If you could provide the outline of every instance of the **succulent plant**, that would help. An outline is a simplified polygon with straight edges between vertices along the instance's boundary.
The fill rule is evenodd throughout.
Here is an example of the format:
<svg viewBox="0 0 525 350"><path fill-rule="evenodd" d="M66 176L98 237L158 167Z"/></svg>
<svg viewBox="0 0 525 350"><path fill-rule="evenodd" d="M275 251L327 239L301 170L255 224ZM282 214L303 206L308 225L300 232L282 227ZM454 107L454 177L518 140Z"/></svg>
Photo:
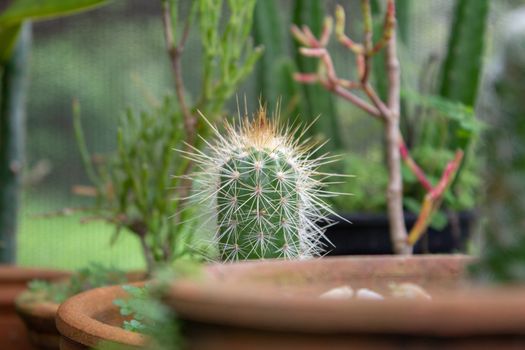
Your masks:
<svg viewBox="0 0 525 350"><path fill-rule="evenodd" d="M216 229L214 242L217 246L221 260L226 261L265 258L283 258L288 259L303 258L317 255L322 247L321 239L324 235L324 228L317 226L318 222L328 222L325 215L332 212L322 198L333 194L323 190L322 179L334 175L320 173L317 168L324 163L333 161L334 157L323 155L317 158L311 156L320 148L308 141L294 138L294 134L302 135L307 128L280 125L277 116L271 119L267 118L265 108L261 107L251 121L247 117L239 118L239 123L225 123L225 134L213 127L216 140L208 144L210 152L204 153L196 150L185 152L188 157L194 160L199 169L191 176L198 190L194 195L200 202L208 202L213 199L215 215L209 216L216 220Z"/></svg>

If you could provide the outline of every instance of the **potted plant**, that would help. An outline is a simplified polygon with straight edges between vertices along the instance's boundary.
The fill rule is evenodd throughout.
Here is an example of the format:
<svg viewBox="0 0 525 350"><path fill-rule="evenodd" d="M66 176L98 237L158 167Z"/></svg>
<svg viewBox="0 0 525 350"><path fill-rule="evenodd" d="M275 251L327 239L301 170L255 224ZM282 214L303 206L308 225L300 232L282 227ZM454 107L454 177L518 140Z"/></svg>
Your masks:
<svg viewBox="0 0 525 350"><path fill-rule="evenodd" d="M372 10L368 1L362 3L364 30L364 43L356 43L345 34L345 15L342 7L337 7L335 30L338 41L356 56L358 78L354 81L339 78L336 73L331 56L326 47L332 30L332 20L328 18L319 37L315 37L309 28L293 26L292 31L295 37L303 46L299 51L303 56L319 58L319 70L315 73L299 73L295 75L296 80L303 83L319 83L328 90L350 102L383 123L384 128L385 148L384 152L388 169L388 176L384 178L374 175L378 182L384 181L388 190L384 202L388 212L388 225L391 243L390 247L383 245L382 253L410 253L419 239L426 231L434 214L438 212L444 200L451 202L451 194L445 195L447 188L459 182L455 175L457 171L467 168L462 162L475 128L471 113L464 113L469 109L450 103L442 98L433 98L405 93L405 102L417 99L420 107L448 109L448 118L456 118L446 123L453 136L452 150L441 152L448 158L441 169L436 170L435 164L425 170L422 166L424 159L428 163L428 150L431 144L418 148L410 149L412 141L401 131L401 94L400 73L397 55L397 40L395 26L395 7L393 2L388 2L382 28L382 33L374 43L372 36L373 31ZM423 197L423 203L419 204L410 198L403 200L403 178L419 185L419 192L409 188L409 196L416 194ZM375 63L384 52L386 71L376 79L376 85L372 82ZM407 207L412 210L419 209L420 216L405 224L404 211ZM454 31L458 31L463 22L459 18L463 13L464 4L460 1L457 6L458 11L454 23ZM484 15L478 19L482 28L487 6L486 2L479 2L479 12ZM450 44L453 55L462 51L454 48L461 44L461 40L454 37ZM366 242L359 248L368 253L373 253L374 242ZM449 70L460 70L453 61L456 57L448 57L446 63ZM336 241L340 238L352 245L349 232L345 238L343 233L337 233L333 237ZM379 237L373 239L380 241L384 236L384 231L378 230ZM444 80L443 91L449 89L448 82ZM386 79L388 83L385 92L381 91ZM406 127L417 127L407 121ZM462 34L468 35L469 30L461 30ZM455 96L449 96L443 92L446 98L451 99ZM476 83L472 92L475 97ZM412 154L419 155L417 160ZM460 117L464 117L467 121L462 121ZM463 103L474 103L470 100ZM437 127L435 123L430 129ZM457 100L463 102L459 96ZM332 238L329 232L328 238Z"/></svg>
<svg viewBox="0 0 525 350"><path fill-rule="evenodd" d="M24 156L25 140L25 113L29 72L32 35L32 22L77 13L103 4L104 0L65 1L48 0L44 6L37 1L13 1L2 4L0 15L0 73L1 81L0 116L0 262L11 264L16 262L16 239L19 197L25 162ZM37 268L28 268L11 265L1 265L0 281L2 318L0 342L0 348L26 348L30 346L26 333L21 322L15 314L15 299L31 279L54 280L67 277L68 272Z"/></svg>
<svg viewBox="0 0 525 350"><path fill-rule="evenodd" d="M413 45L421 35L414 35L413 17L418 17L422 7L411 1L398 1L396 5L399 14L398 47L403 64L401 94L401 130L413 160L425 171L428 181L433 184L438 183L442 171L459 146L468 152L450 191L444 194L442 207L433 215L427 233L414 245L414 253L441 253L464 250L476 216L475 210L480 186L478 153L473 151L480 129L473 112L481 73L484 38L489 6L486 0L467 5L467 1L456 1L449 31L448 49L442 60L433 52L422 62L416 62L421 50ZM326 150L344 154L342 162L330 166L328 171L356 175L356 177L330 186L331 191L352 194L352 201L342 196L330 200L337 213L347 221L332 217L337 223L328 228L327 236L333 245L326 249L327 255L354 254L382 254L393 253L388 231L387 202L383 192L388 182L383 144L370 142L370 134L378 135L379 129L357 108L343 104L336 106L328 89L324 89L322 84L297 84L292 78L294 71L317 72L322 75L326 70L324 66L318 66L314 59L301 55L299 48L305 44L295 40L294 58L290 59L286 53L287 45L281 21L271 15L278 10L275 2L271 0L258 3L254 26L254 36L258 42L269 48L257 65L258 77L255 91L271 102L281 95L283 108L292 117L299 115L309 123L318 115L323 116L309 130L309 136L326 140ZM318 0L296 0L290 7L292 21L298 28L306 26L314 36L319 37L323 30L323 3ZM403 162L403 204L407 228L414 226L426 190L410 170L407 162ZM383 52L373 55L370 66L370 81L381 98L386 99L386 72ZM379 38L383 23L381 13L384 2L372 1L370 8L374 38ZM342 52L331 46L332 56L336 63L342 61ZM360 2L345 4L354 14L359 10ZM350 30L355 31L357 20L352 18ZM345 113L349 117L337 118ZM425 12L433 11L424 6ZM441 20L437 13L434 20Z"/></svg>
<svg viewBox="0 0 525 350"><path fill-rule="evenodd" d="M271 260L281 253L290 250L300 257L321 235L306 235L302 230L304 205L315 201L301 192L305 187L301 165L310 164L301 157L290 156L290 147L281 147L286 140L296 145L295 141L276 135L271 124L259 113L259 118L234 126L226 126L227 133L216 132L216 142L208 141L212 152L182 151L201 166L193 178L211 192L200 192L208 199L213 198L218 226L218 250L224 261L231 258L248 259L263 257L267 260L208 265L200 278L179 279L173 282L165 301L183 321L187 344L190 348L207 349L245 348L308 349L344 348L441 347L467 348L480 347L490 348L521 347L524 342L523 289L486 290L475 288L464 280L465 268L474 259L460 255L357 257L336 257L298 261ZM59 323L76 317L70 314L62 316L59 310ZM424 203L434 208L436 197L429 196ZM449 172L439 186L444 186L451 181ZM447 170L453 173L459 162L453 162ZM293 232L286 231L290 222L295 223ZM291 189L283 182L294 179ZM74 326L63 331L72 335ZM509 267L517 266L510 261Z"/></svg>
<svg viewBox="0 0 525 350"><path fill-rule="evenodd" d="M18 266L2 265L0 268L0 347L7 349L15 348L18 349L32 349L33 347L29 341L25 327L15 312L15 299L23 292L26 287L28 282L35 279L43 280L55 280L64 278L70 274L64 271L22 267Z"/></svg>
<svg viewBox="0 0 525 350"><path fill-rule="evenodd" d="M192 220L199 221L205 220L203 226L212 225L216 226L212 240L212 245L221 261L233 261L259 259L280 259L291 260L306 259L318 256L324 229L317 224L330 210L324 202L324 197L330 195L323 190L323 180L333 175L318 172L319 165L333 159L328 155L317 158L311 155L319 147L315 143L303 142L292 137L290 128L282 127L277 120L268 118L262 105L251 120L246 117L234 124L226 122L224 129L213 127L214 140L206 140L208 147L207 153L194 148L192 152L181 150L194 164L195 169L189 177L194 186L191 196L196 203L212 201L213 206ZM109 314L99 308L79 317L78 312L87 308L78 306L80 302L90 307L86 300L98 296L97 303L102 303L101 294L112 296L113 288L93 290L76 296L62 305L57 313L57 325L62 335L70 339L62 341L67 344L78 343L93 346L101 339L102 329L92 326ZM108 338L119 343L125 343L122 339ZM110 329L111 325L105 324L105 329ZM106 299L104 305L112 305ZM85 332L78 331L85 328Z"/></svg>
<svg viewBox="0 0 525 350"><path fill-rule="evenodd" d="M205 147L205 139L210 131L206 120L198 117L199 112L205 114L213 121L219 120L224 114L224 106L239 84L250 72L261 51L250 44L249 35L255 1L230 1L223 9L222 2L211 0L194 1L188 9L171 0L161 0L162 16L166 46L175 84L175 94L164 98L161 102L138 114L129 111L120 119L117 137L118 145L115 153L105 157L92 157L85 144L79 116L79 104L75 103L74 123L82 157L92 186L76 186L75 193L95 197L95 204L90 217L108 221L116 226L114 238L126 231L136 236L141 244L148 275L160 266L172 264L176 261L201 259L207 255L206 246L198 243L204 239L196 229L199 221L189 219L197 215L199 207L189 204L193 183L187 178L193 168L193 163L183 157L183 153ZM93 339L100 340L103 334L115 341L126 344L126 337L117 339L105 331L108 327L119 334L130 334L121 328L125 318L120 317L113 301L119 292L102 293L97 289L72 299L59 307L57 326L62 335L62 344L82 346L94 346ZM202 65L203 69L201 95L190 102L185 86L183 74L182 55L190 32L198 28L202 52ZM72 317L83 322L81 327L75 324L75 333L68 332L70 307L74 307L76 311L88 309L75 305L75 300L80 300L87 305L97 305L96 311L91 310L89 316L103 317L93 323L99 325L94 329L85 314ZM115 315L111 324L104 324L107 314ZM91 295L96 301L86 302L87 295ZM98 334L95 338L85 334ZM120 324L116 328L116 319Z"/></svg>

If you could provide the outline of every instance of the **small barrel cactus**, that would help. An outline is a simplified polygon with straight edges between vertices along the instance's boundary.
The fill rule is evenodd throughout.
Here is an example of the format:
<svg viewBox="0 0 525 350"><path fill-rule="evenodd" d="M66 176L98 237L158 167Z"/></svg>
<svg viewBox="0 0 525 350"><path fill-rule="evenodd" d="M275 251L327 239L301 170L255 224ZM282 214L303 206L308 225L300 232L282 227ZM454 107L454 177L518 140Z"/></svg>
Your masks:
<svg viewBox="0 0 525 350"><path fill-rule="evenodd" d="M326 177L331 175L319 173L318 168L321 164L332 159L326 155L315 159L311 157L312 145L294 139L291 135L300 132L299 128L281 128L278 122L267 118L265 109L261 107L251 122L246 117L237 124L226 123L224 137L215 127L216 141L208 144L210 153L206 154L198 152L189 156L199 166L199 171L192 177L198 190L197 196L203 202L214 201L217 228L214 241L218 248L221 260L226 261L252 259L277 258L291 259L308 257L317 255L322 248L320 240L323 236L325 230L316 224L320 222L329 222L325 215L332 212L322 198L331 195L322 189L322 183L317 177Z"/></svg>

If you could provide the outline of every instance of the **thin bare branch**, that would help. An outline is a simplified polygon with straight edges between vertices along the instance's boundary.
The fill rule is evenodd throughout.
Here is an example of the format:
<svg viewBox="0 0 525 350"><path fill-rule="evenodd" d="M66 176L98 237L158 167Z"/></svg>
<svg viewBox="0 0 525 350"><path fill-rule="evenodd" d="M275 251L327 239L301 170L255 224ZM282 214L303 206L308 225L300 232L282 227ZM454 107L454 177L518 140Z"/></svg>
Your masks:
<svg viewBox="0 0 525 350"><path fill-rule="evenodd" d="M195 137L196 118L187 107L185 99L185 89L182 75L181 60L182 53L189 34L189 21L187 20L184 27L183 33L178 44L175 43L175 39L173 36L173 25L170 10L170 5L168 1L163 1L163 22L166 46L169 54L172 71L174 77L175 87L177 98L182 114L183 114L184 126L187 136L187 142L193 145Z"/></svg>

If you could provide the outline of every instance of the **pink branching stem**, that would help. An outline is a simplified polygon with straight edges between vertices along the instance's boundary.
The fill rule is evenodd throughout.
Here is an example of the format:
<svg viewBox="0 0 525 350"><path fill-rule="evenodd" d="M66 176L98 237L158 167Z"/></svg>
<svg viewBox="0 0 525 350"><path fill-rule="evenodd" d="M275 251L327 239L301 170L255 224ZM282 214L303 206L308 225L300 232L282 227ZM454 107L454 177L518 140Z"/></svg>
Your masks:
<svg viewBox="0 0 525 350"><path fill-rule="evenodd" d="M369 0L361 0L364 22L364 44L356 43L344 33L345 21L345 13L341 6L336 7L335 33L339 42L356 55L357 81L343 79L338 77L330 54L326 48L332 29L333 23L331 19L326 19L320 39L316 38L308 27L303 25L302 29L292 25L292 34L303 46L299 52L307 57L317 57L323 69L319 69L317 73L298 73L293 76L298 81L306 84L320 83L328 90L357 106L372 116L384 122L387 142L389 176L388 197L389 216L392 242L397 253L407 253L425 231L432 215L440 206L443 195L455 176L463 159L463 151L457 151L455 158L445 168L439 182L433 186L425 173L410 155L399 129L400 99L400 72L396 49L396 17L394 0L387 0L387 10L385 16L382 36L376 44L372 43L372 24ZM417 221L408 236L404 224L402 205L402 186L400 162L402 159L427 192ZM386 60L389 86L387 103L382 101L368 81L370 73L370 58L383 49L386 49ZM360 90L368 97L369 103L351 91Z"/></svg>
<svg viewBox="0 0 525 350"><path fill-rule="evenodd" d="M295 73L293 76L295 80L301 83L307 84L311 84L316 83L319 81L319 78L317 74L303 73Z"/></svg>
<svg viewBox="0 0 525 350"><path fill-rule="evenodd" d="M429 192L433 190L432 185L424 172L419 166L413 159L410 155L408 150L403 140L401 138L400 143L400 148L401 156L403 160L407 166L416 177L420 183L425 189L425 190Z"/></svg>
<svg viewBox="0 0 525 350"><path fill-rule="evenodd" d="M462 150L458 150L455 155L455 157L452 161L447 164L440 180L436 186L429 193L432 199L436 199L440 197L446 190L452 181L460 166L464 155L464 153Z"/></svg>
<svg viewBox="0 0 525 350"><path fill-rule="evenodd" d="M440 207L444 194L452 182L461 164L464 155L464 151L458 150L453 160L447 164L441 178L436 186L431 189L426 195L420 213L416 222L409 233L407 241L412 246L417 242L427 229L432 216Z"/></svg>

